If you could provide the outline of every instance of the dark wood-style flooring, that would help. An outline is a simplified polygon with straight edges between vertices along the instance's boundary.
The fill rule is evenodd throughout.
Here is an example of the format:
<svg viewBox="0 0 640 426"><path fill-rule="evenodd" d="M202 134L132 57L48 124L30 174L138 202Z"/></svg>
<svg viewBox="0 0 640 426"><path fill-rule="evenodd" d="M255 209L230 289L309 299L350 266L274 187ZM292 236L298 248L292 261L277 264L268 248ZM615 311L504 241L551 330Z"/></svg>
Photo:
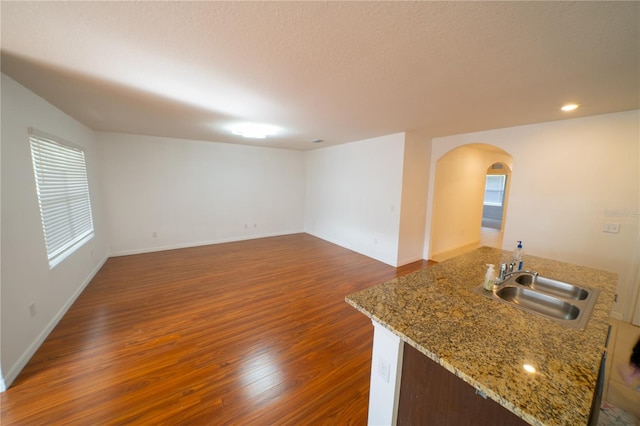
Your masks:
<svg viewBox="0 0 640 426"><path fill-rule="evenodd" d="M11 387L0 395L2 425L93 425L138 424L190 425L251 424L366 424L373 329L370 320L343 301L347 294L428 266L424 260L397 269L303 233L284 236L122 257L110 258L33 357Z"/></svg>

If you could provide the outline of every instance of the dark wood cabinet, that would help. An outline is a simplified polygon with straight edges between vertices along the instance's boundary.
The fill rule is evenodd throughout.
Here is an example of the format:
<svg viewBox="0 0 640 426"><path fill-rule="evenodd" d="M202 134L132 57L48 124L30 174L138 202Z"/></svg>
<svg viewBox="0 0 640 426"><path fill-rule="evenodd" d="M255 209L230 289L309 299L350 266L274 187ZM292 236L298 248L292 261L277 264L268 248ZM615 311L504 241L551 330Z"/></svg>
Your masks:
<svg viewBox="0 0 640 426"><path fill-rule="evenodd" d="M529 424L494 401L477 394L475 388L465 382L430 359L411 346L405 343L404 348L402 375L399 399L398 420L398 425L477 426L518 426Z"/></svg>

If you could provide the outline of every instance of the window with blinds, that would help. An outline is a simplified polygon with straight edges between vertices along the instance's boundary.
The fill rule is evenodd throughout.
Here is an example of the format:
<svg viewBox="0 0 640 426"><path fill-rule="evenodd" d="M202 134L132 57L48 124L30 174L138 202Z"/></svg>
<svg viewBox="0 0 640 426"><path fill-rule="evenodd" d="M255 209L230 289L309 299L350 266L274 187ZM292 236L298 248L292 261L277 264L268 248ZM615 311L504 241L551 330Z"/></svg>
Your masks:
<svg viewBox="0 0 640 426"><path fill-rule="evenodd" d="M502 207L504 200L506 181L506 175L486 175L486 179L484 201L483 205Z"/></svg>
<svg viewBox="0 0 640 426"><path fill-rule="evenodd" d="M51 269L74 251L93 237L94 232L84 151L81 149L62 142L48 136L43 136L30 129L29 135L35 179L47 254Z"/></svg>

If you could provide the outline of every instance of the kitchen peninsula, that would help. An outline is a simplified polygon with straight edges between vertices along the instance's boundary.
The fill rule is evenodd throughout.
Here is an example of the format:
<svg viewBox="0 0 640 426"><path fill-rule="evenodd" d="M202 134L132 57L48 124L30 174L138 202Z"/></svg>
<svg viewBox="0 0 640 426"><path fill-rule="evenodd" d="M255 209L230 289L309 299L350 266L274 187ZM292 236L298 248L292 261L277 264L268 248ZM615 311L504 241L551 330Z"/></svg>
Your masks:
<svg viewBox="0 0 640 426"><path fill-rule="evenodd" d="M610 313L617 283L617 274L528 255L525 260L525 268L556 279L601 290L585 330L575 329L538 315L496 302L471 290L482 283L487 263L498 265L510 259L510 252L488 247L482 247L431 267L347 296L346 301L373 320L374 334L369 412L369 424L390 424L412 415L405 410L412 405L428 405L428 401L419 398L420 394L402 387L414 380L415 371L407 373L403 366L403 357L415 352L427 363L433 363L438 373L443 372L478 393L477 398L488 397L487 403L497 402L499 409L519 422L537 425L584 425L588 423L603 351L607 337ZM464 401L464 406L450 409L458 416L472 413ZM400 404L402 392L412 393L412 400ZM446 424L446 413L440 412L438 424ZM421 395L437 395L440 389L432 390ZM422 381L429 388L429 379ZM504 424L518 424L507 420ZM411 363L415 369L415 357Z"/></svg>

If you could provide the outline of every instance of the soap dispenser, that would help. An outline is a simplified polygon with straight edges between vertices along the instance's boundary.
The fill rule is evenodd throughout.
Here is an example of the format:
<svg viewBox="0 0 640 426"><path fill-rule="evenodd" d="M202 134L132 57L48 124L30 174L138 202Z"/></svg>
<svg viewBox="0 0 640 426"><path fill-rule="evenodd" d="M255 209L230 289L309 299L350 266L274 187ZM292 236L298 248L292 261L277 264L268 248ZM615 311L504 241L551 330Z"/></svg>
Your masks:
<svg viewBox="0 0 640 426"><path fill-rule="evenodd" d="M522 244L522 241L517 241L518 243L517 247L514 249L513 254L513 261L517 266L517 270L519 271L523 269L524 256L524 252Z"/></svg>
<svg viewBox="0 0 640 426"><path fill-rule="evenodd" d="M484 289L487 291L492 291L494 286L496 283L496 277L495 268L494 270L495 265L493 264L487 264L488 269L487 270L485 276L484 285Z"/></svg>

